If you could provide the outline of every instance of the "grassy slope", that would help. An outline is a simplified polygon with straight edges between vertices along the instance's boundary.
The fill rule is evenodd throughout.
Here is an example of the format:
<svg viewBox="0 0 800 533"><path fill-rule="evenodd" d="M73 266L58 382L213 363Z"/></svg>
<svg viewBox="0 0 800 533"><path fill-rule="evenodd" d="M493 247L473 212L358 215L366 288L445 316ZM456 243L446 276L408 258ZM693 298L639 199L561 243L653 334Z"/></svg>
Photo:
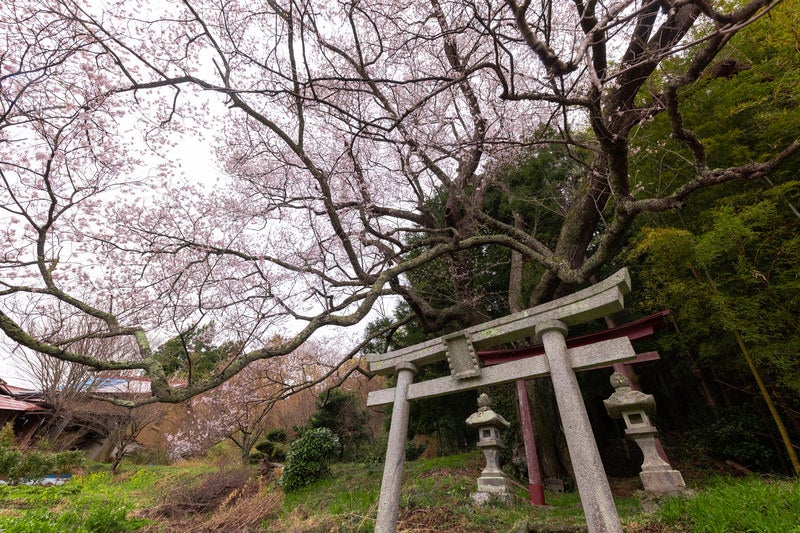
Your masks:
<svg viewBox="0 0 800 533"><path fill-rule="evenodd" d="M512 507L500 504L491 504L479 509L471 505L470 493L476 490L476 479L483 465L482 455L476 453L407 462L405 467L400 506L399 529L409 531L470 531L474 532L515 531L527 524L534 526L558 525L562 529L574 528L584 524L577 494L547 494L549 509L540 509L524 503L527 493L524 488L516 488L515 495L521 503ZM337 525L344 531L371 531L374 525L382 472L379 464L372 468L362 465L335 465L332 478L286 496L284 510L270 527L268 531L329 531ZM637 509L637 502L630 497L617 500L621 515L629 515Z"/></svg>
<svg viewBox="0 0 800 533"><path fill-rule="evenodd" d="M291 532L373 531L381 474L380 465L350 464L333 465L333 476L314 485L284 496L274 482L254 483L228 491L232 494L214 503L216 511L198 512L201 496L185 497L201 482L220 489L224 477L216 465L199 463L165 467L127 466L117 479L102 471L82 476L61 487L0 487L0 531L19 533L50 531L194 531L203 530ZM576 531L585 528L577 494L547 494L548 508L537 508L523 503L513 507L496 504L477 509L470 504L470 496L483 463L479 454L474 453L405 463L399 531L457 531L462 532L519 531L527 526L534 531ZM695 500L675 499L666 503L659 514L642 514L636 497L618 497L617 504L626 531L640 533L662 531L800 531L796 517L800 515L800 483L796 481L732 480L728 478L709 481ZM185 503L186 515L176 511L178 500ZM526 492L520 488L517 495L523 500Z"/></svg>

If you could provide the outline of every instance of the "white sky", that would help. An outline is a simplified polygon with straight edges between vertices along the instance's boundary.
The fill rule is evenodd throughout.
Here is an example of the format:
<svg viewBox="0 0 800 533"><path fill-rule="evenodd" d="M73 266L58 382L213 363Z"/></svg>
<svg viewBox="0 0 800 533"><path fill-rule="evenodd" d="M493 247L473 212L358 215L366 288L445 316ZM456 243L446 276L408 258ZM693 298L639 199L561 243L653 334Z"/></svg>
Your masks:
<svg viewBox="0 0 800 533"><path fill-rule="evenodd" d="M10 356L5 346L1 346L0 349L0 378L10 385L21 387L29 387L31 383L27 383L25 379L18 369L17 366Z"/></svg>

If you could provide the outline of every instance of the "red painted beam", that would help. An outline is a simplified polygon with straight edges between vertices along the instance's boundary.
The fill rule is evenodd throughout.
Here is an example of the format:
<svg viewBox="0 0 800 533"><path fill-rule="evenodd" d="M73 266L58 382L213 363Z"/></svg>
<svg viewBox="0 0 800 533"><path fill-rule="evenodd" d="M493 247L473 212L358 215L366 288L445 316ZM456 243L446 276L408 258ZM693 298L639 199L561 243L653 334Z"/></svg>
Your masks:
<svg viewBox="0 0 800 533"><path fill-rule="evenodd" d="M664 310L649 316L609 329L598 332L566 339L568 348L586 345L606 340L624 337L634 340L652 335L654 331L664 325L664 318L670 314L670 310ZM538 345L524 348L480 351L477 354L483 366L490 366L544 354L544 346ZM627 364L659 359L657 352L649 352L637 355L637 359Z"/></svg>

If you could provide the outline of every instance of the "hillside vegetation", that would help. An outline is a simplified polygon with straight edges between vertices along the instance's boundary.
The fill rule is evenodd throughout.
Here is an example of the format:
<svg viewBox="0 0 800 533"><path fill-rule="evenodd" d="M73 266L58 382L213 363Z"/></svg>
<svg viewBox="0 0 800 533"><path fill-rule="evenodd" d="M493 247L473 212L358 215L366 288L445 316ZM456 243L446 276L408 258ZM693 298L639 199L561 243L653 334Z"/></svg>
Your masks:
<svg viewBox="0 0 800 533"><path fill-rule="evenodd" d="M272 472L261 472L255 467L232 466L231 456L223 455L200 461L169 466L145 466L124 464L116 477L93 466L62 486L0 486L0 531L19 533L32 532L209 531L320 532L372 532L381 480L381 464L345 463L333 465L331 476L303 489L283 494ZM708 471L686 470L687 479L697 492L695 498L669 498L656 500L642 496L637 479L611 479L624 530L631 533L693 531L799 531L795 518L800 515L800 482L766 477L706 477ZM577 493L546 493L548 507L536 508L524 502L525 490L518 488L519 501L512 507L497 503L476 509L469 498L483 463L478 452L431 459L421 459L407 463L404 476L399 531L413 532L440 531L486 532L525 531L585 531L585 525Z"/></svg>

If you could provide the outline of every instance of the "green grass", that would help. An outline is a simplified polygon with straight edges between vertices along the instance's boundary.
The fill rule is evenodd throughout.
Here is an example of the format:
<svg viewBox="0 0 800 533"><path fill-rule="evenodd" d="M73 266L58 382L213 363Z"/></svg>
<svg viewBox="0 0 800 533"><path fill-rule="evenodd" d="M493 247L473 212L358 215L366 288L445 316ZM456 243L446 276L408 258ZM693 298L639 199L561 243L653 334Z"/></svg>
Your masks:
<svg viewBox="0 0 800 533"><path fill-rule="evenodd" d="M113 477L106 471L89 471L62 486L0 486L0 532L124 532L138 529L180 531L199 530L208 521L224 519L223 515L192 516L189 524L185 518L142 518L142 511L158 506L169 499L170 490L195 485L219 469L209 462L171 466L147 466L125 465L120 475ZM478 452L460 455L407 462L404 469L400 507L400 530L503 531L575 531L586 526L577 493L546 493L548 508L536 507L525 503L527 492L519 486L514 489L518 505L510 506L496 502L478 508L473 505L470 497L482 466L482 457ZM630 533L677 532L777 532L800 533L800 481L753 478L742 479L718 478L703 482L694 498L683 497L661 498L661 509L651 514L642 513L637 498L617 498L616 503L625 531ZM252 510L272 506L260 525L267 532L300 531L372 532L374 528L382 473L381 468L365 464L337 464L332 466L332 476L284 496L274 481L263 486L251 500ZM224 511L239 516L246 511L229 507Z"/></svg>
<svg viewBox="0 0 800 533"><path fill-rule="evenodd" d="M148 466L126 467L117 477L112 477L107 466L90 465L85 474L75 476L64 485L47 487L31 485L8 486L0 484L0 532L14 533L65 532L119 532L134 531L148 525L150 521L135 517L135 510L151 506L164 492L155 487L168 481L183 482L213 467L206 465L176 467Z"/></svg>
<svg viewBox="0 0 800 533"><path fill-rule="evenodd" d="M655 517L654 522L670 526L680 526L698 533L752 532L757 533L800 533L800 479L786 480L763 479L754 476L748 478L733 480L726 478L716 478L707 483L694 498L673 498L665 502Z"/></svg>
<svg viewBox="0 0 800 533"><path fill-rule="evenodd" d="M562 529L579 528L586 525L577 493L547 493L548 508L536 507L526 503L527 491L521 487L514 487L515 506L493 501L480 508L473 506L470 494L476 490L476 480L484 464L481 453L472 453L405 462L400 505L400 529L471 531L517 531L527 525L533 528L557 527ZM382 471L359 464L333 465L332 477L287 495L283 507L270 531L298 530L307 531L325 531L334 524L342 531L373 532L379 495ZM626 517L638 512L638 502L633 498L616 500L621 516Z"/></svg>
<svg viewBox="0 0 800 533"><path fill-rule="evenodd" d="M0 487L0 500L11 505L4 505L0 517L0 531L12 533L66 532L117 532L134 531L147 524L147 521L129 516L136 506L136 499L129 496L132 490L121 484L112 484L109 474L93 473L70 480L66 485L53 487L29 486Z"/></svg>

